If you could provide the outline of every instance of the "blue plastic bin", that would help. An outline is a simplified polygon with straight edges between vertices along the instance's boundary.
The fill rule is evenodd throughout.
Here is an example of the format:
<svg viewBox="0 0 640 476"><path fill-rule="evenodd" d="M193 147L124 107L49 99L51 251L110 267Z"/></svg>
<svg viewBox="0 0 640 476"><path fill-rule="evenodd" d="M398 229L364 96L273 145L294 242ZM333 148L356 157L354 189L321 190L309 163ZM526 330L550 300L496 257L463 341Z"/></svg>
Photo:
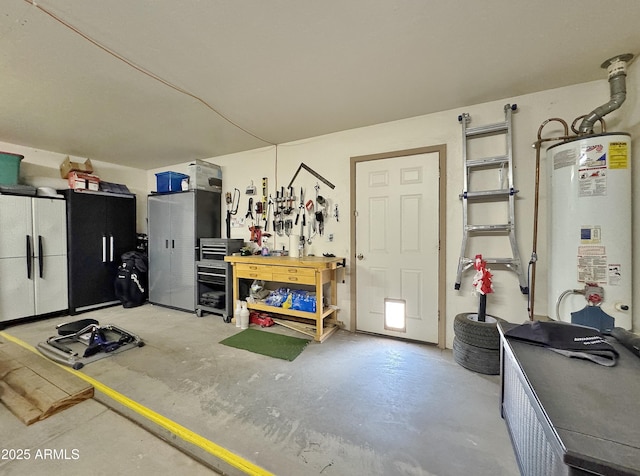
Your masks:
<svg viewBox="0 0 640 476"><path fill-rule="evenodd" d="M182 191L182 181L189 178L189 176L184 174L170 171L166 172L156 173L157 187L157 192L162 193Z"/></svg>
<svg viewBox="0 0 640 476"><path fill-rule="evenodd" d="M6 152L0 152L0 184L7 185L14 185L18 184L20 167L20 162L25 156Z"/></svg>

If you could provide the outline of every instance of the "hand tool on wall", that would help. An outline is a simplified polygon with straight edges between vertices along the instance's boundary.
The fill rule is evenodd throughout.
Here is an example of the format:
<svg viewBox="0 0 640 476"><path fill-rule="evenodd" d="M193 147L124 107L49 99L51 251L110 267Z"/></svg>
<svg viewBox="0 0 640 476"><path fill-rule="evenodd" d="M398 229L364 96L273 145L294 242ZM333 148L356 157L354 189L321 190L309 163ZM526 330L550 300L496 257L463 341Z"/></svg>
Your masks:
<svg viewBox="0 0 640 476"><path fill-rule="evenodd" d="M306 224L306 218L304 198L304 192L302 188L300 190L300 198L298 210L298 213L296 217L295 224L296 225L298 224L301 214L302 216L302 226L301 230ZM302 232L301 235L303 234Z"/></svg>
<svg viewBox="0 0 640 476"><path fill-rule="evenodd" d="M276 190L276 196L274 201L275 205L273 205L273 221L272 223L274 232L277 232L277 228L279 212L280 195L280 191ZM269 197L269 201L268 206L269 208L271 205L271 197ZM269 211L268 209L267 214L269 216L270 209Z"/></svg>
<svg viewBox="0 0 640 476"><path fill-rule="evenodd" d="M305 164L301 163L291 180L288 186L291 187L297 176L300 171L304 169L320 180L333 190L335 186L325 178Z"/></svg>
<svg viewBox="0 0 640 476"><path fill-rule="evenodd" d="M316 207L315 218L318 225L318 233L322 236L324 233L324 221L327 216L327 212L328 202L322 195L317 195L316 203Z"/></svg>
<svg viewBox="0 0 640 476"><path fill-rule="evenodd" d="M245 218L251 218L251 220L254 220L253 211L253 199L251 196L248 201L248 208Z"/></svg>
<svg viewBox="0 0 640 476"><path fill-rule="evenodd" d="M338 204L335 204L334 208L334 212L333 216L335 217L337 223L339 221L339 217Z"/></svg>
<svg viewBox="0 0 640 476"><path fill-rule="evenodd" d="M306 213L304 201L304 191L302 187L300 190L298 213L296 217L295 224L296 226L300 221L300 245L299 243L300 250L301 255L304 247L305 240L305 236L304 229L306 225ZM302 214L302 220L299 219Z"/></svg>
<svg viewBox="0 0 640 476"><path fill-rule="evenodd" d="M240 195L240 191L236 188L234 188L233 197L230 192L225 193L225 197L227 206L226 225L226 236L229 240L231 233L231 216L237 214L239 203Z"/></svg>
<svg viewBox="0 0 640 476"><path fill-rule="evenodd" d="M263 177L262 182L262 201L261 199L262 207L262 219L265 220L267 219L266 215L267 211L267 207L268 183L268 179L267 177Z"/></svg>
<svg viewBox="0 0 640 476"><path fill-rule="evenodd" d="M295 200L293 187L289 187L288 189L287 200L287 205L284 210L284 212L287 216L293 212L293 203Z"/></svg>
<svg viewBox="0 0 640 476"><path fill-rule="evenodd" d="M312 243L312 238L316 233L316 222L314 210L314 204L312 200L308 200L305 206L306 210L310 215L308 230L307 241L308 245Z"/></svg>
<svg viewBox="0 0 640 476"><path fill-rule="evenodd" d="M319 210L315 212L315 219L318 225L318 233L322 236L324 232L324 212L321 210Z"/></svg>
<svg viewBox="0 0 640 476"><path fill-rule="evenodd" d="M277 193L276 202L276 210L274 210L274 218L277 214L277 219L274 219L274 230L280 236L282 236L284 231L284 225L283 214L285 210L285 191L283 186L279 194L279 197Z"/></svg>
<svg viewBox="0 0 640 476"><path fill-rule="evenodd" d="M269 219L271 215L271 211L273 207L273 200L271 196L269 196L268 201L267 208L263 211L264 221L265 222L264 229L265 232L268 232L269 228Z"/></svg>

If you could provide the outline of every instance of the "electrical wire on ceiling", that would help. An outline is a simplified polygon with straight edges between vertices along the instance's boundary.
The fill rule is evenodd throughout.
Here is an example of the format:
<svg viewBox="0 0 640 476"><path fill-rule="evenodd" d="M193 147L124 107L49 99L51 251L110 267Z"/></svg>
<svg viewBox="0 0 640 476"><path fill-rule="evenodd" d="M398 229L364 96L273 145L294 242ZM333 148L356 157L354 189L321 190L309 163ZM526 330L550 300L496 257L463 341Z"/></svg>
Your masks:
<svg viewBox="0 0 640 476"><path fill-rule="evenodd" d="M107 53L141 73L166 86L180 93L190 97L196 100L215 113L224 120L238 129L255 138L270 145L276 145L276 144L253 133L232 120L218 110L202 98L168 81L148 70L140 66L99 42L58 16L54 13L41 6L35 0L22 0L33 6L67 28Z"/></svg>

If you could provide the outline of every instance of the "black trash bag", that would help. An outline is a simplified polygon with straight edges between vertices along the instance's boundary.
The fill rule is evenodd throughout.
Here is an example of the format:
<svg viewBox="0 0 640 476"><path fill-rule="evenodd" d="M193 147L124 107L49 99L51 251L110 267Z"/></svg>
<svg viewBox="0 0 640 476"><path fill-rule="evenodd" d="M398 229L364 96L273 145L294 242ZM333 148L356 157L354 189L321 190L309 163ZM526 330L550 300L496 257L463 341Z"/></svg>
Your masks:
<svg viewBox="0 0 640 476"><path fill-rule="evenodd" d="M114 284L116 298L122 303L123 307L128 308L136 307L142 305L148 298L148 278L147 274L148 268L148 260L146 254L138 251L132 251L124 253L121 257L122 262L118 269Z"/></svg>

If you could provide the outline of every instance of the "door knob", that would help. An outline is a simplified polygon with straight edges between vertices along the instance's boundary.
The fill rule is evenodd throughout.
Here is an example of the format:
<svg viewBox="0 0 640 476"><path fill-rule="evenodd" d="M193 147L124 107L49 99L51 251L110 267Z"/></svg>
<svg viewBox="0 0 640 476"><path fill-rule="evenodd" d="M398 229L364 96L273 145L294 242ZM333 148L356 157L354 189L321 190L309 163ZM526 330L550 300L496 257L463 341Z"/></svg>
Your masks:
<svg viewBox="0 0 640 476"><path fill-rule="evenodd" d="M359 260L362 260L364 257L362 253L360 253L355 257Z"/></svg>

